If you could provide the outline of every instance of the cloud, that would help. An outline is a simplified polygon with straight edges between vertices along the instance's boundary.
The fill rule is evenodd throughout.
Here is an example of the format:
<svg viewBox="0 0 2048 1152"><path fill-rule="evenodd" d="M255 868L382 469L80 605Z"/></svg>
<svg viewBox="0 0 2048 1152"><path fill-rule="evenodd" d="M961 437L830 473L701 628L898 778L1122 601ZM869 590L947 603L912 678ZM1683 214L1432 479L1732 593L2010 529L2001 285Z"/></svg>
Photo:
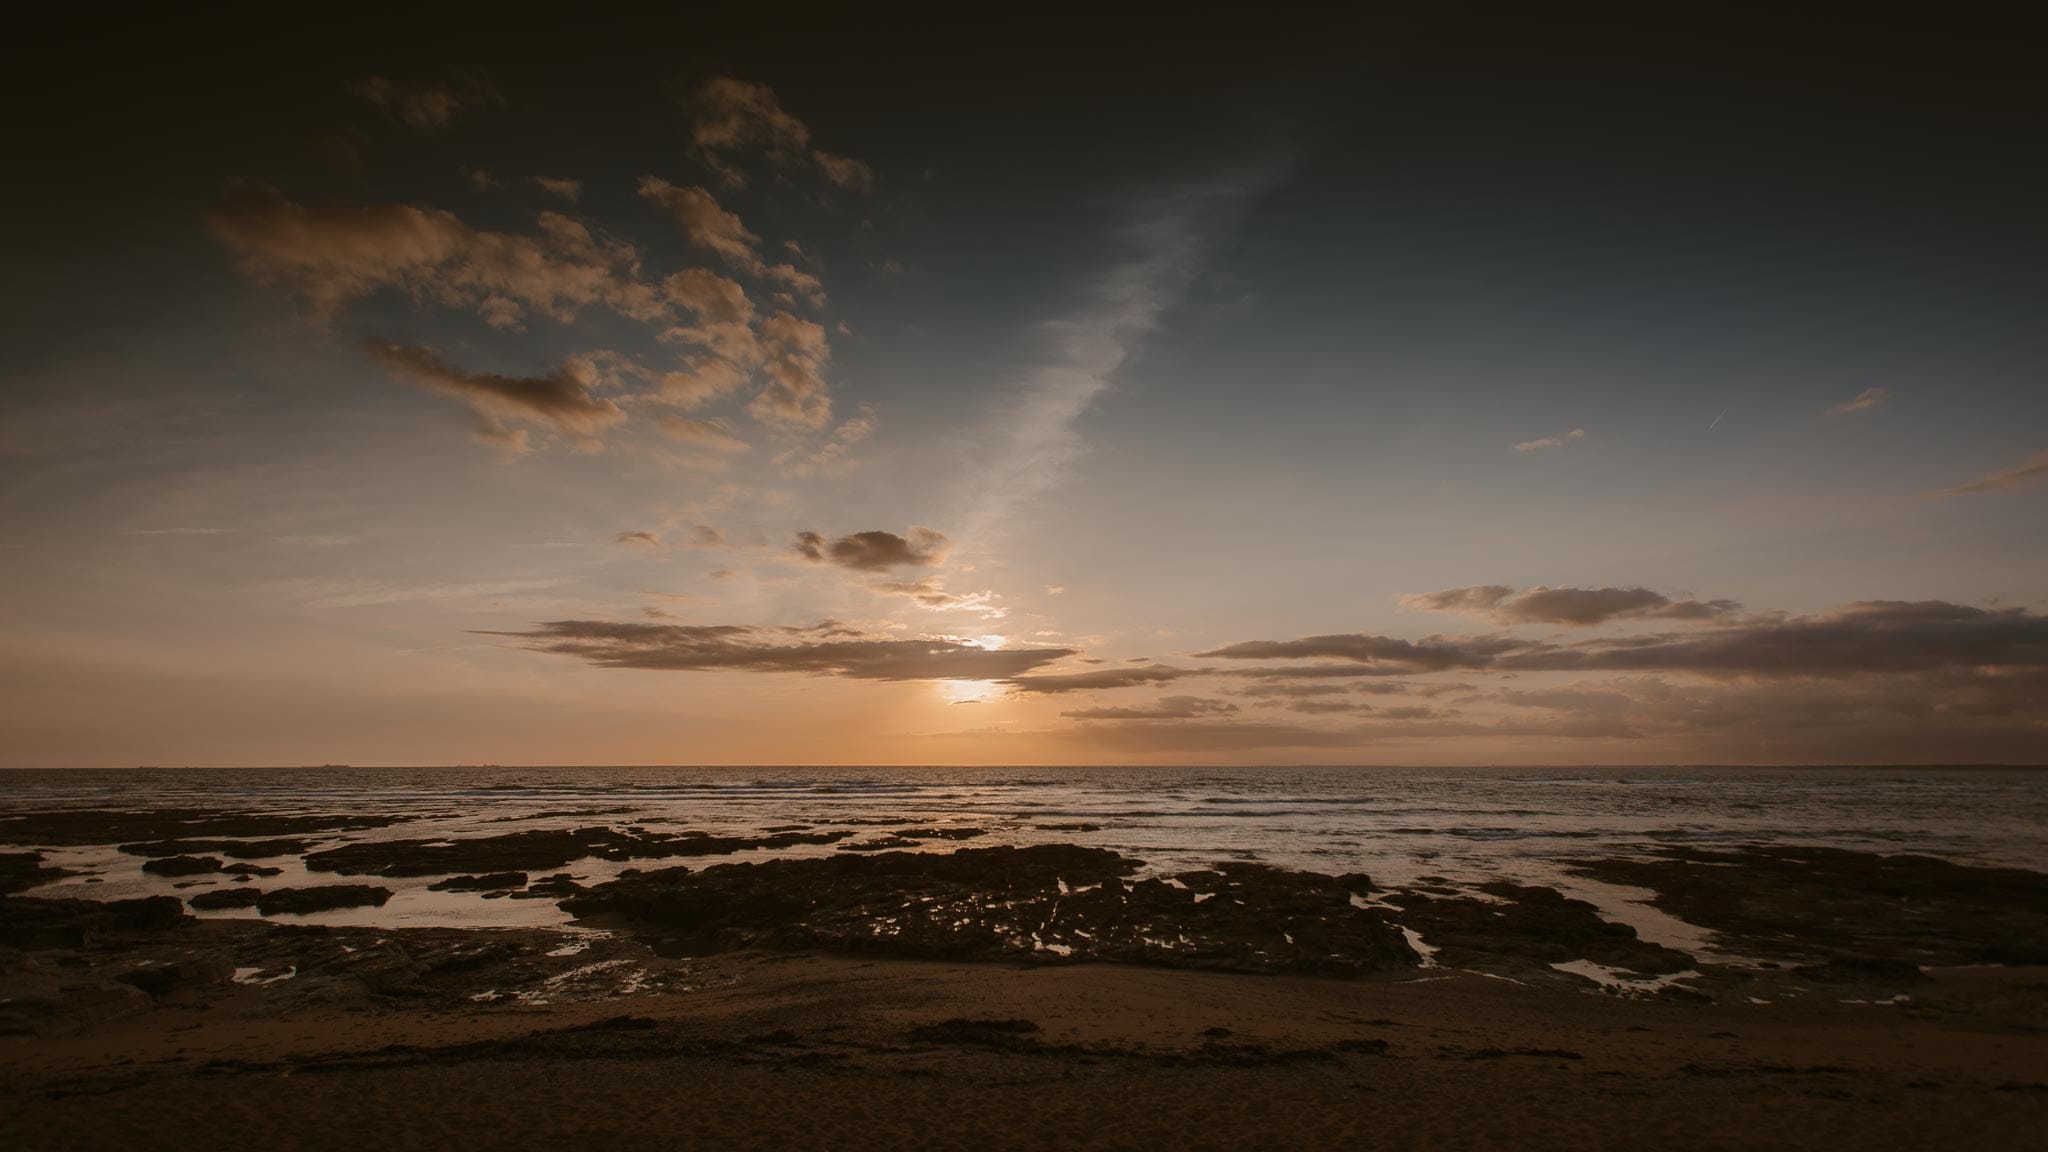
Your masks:
<svg viewBox="0 0 2048 1152"><path fill-rule="evenodd" d="M829 388L823 373L831 352L822 326L779 311L760 324L760 333L765 356L762 369L768 381L749 405L749 412L764 424L787 429L817 429L830 421L832 408Z"/></svg>
<svg viewBox="0 0 2048 1152"><path fill-rule="evenodd" d="M864 162L853 158L834 155L821 150L814 150L811 156L821 172L830 183L845 189L864 192L872 190L875 180L873 169Z"/></svg>
<svg viewBox="0 0 2048 1152"><path fill-rule="evenodd" d="M787 295L779 294L777 298L792 300L799 296L812 307L822 307L828 301L821 282L816 276L785 263L762 268L759 275L784 289Z"/></svg>
<svg viewBox="0 0 2048 1152"><path fill-rule="evenodd" d="M1360 701L1323 699L1299 699L1286 704L1289 710L1304 714L1326 714L1347 713L1371 710L1371 705Z"/></svg>
<svg viewBox="0 0 2048 1152"><path fill-rule="evenodd" d="M446 82L414 85L399 84L387 78L373 76L355 83L352 90L381 110L418 130L431 131L447 128L466 109L501 103L503 98L487 80L470 75Z"/></svg>
<svg viewBox="0 0 2048 1152"><path fill-rule="evenodd" d="M680 671L790 672L884 681L935 679L998 680L1014 677L1076 653L1068 648L990 648L948 638L900 639L872 636L829 621L807 628L632 623L588 620L547 621L529 631L484 633L514 637L533 650L569 656L603 667Z"/></svg>
<svg viewBox="0 0 2048 1152"><path fill-rule="evenodd" d="M1470 615L1508 625L1538 623L1590 626L1618 619L1717 620L1737 613L1741 605L1729 600L1676 600L1645 588L1585 588L1536 586L1518 594L1509 586L1485 585L1450 589L1401 597L1401 604L1409 609Z"/></svg>
<svg viewBox="0 0 2048 1152"><path fill-rule="evenodd" d="M1008 684L1015 689L1032 694L1055 694L1068 692L1115 689L1167 682L1204 673L1198 670L1188 670L1160 665L1146 665L1134 667L1105 669L1080 673L1036 675L1011 679Z"/></svg>
<svg viewBox="0 0 2048 1152"><path fill-rule="evenodd" d="M1852 676L1860 674L1934 671L1947 668L2048 667L2048 618L2018 608L1990 610L1938 601L1874 601L1852 603L1828 612L1799 617L1773 618L1701 632L1589 641L1569 647L1533 649L1504 655L1495 666L1508 670L1686 671L1714 677Z"/></svg>
<svg viewBox="0 0 2048 1152"><path fill-rule="evenodd" d="M926 577L913 581L878 581L866 586L880 594L906 597L931 611L967 611L976 613L987 619L999 619L1008 615L1007 610L993 604L997 594L988 590L965 593L946 592L942 581L935 577Z"/></svg>
<svg viewBox="0 0 2048 1152"><path fill-rule="evenodd" d="M536 378L469 372L452 365L429 349L370 341L364 347L391 374L461 399L477 417L482 436L513 448L525 447L524 431L507 428L508 420L546 427L580 439L593 439L624 419L624 412L612 401L591 394L598 374L588 359L572 358L553 372Z"/></svg>
<svg viewBox="0 0 2048 1152"><path fill-rule="evenodd" d="M1541 449L1562 447L1569 443L1584 438L1586 434L1582 428L1575 428L1567 433L1561 435L1529 440L1516 443L1513 447L1516 452L1528 452Z"/></svg>
<svg viewBox="0 0 2048 1152"><path fill-rule="evenodd" d="M680 187L654 176L643 176L639 184L639 193L667 210L682 229L686 242L716 255L730 266L751 274L759 274L764 266L758 251L760 238L746 229L737 215L722 208L711 193L700 187Z"/></svg>
<svg viewBox="0 0 2048 1152"><path fill-rule="evenodd" d="M1371 674L1352 664L1313 664L1222 670L1220 674L1268 680L1337 678L1356 679Z"/></svg>
<svg viewBox="0 0 2048 1152"><path fill-rule="evenodd" d="M646 373L647 378L656 386L655 396L663 402L687 410L697 408L710 401L741 390L751 380L752 372L719 357L702 357L689 359L683 368L662 372Z"/></svg>
<svg viewBox="0 0 2048 1152"><path fill-rule="evenodd" d="M1355 731L1312 726L1241 721L1197 721L1171 723L1135 722L1090 724L1043 735L1044 739L1073 744L1091 753L1148 754L1194 753L1208 758L1221 753L1264 749L1339 748L1355 746L1362 741Z"/></svg>
<svg viewBox="0 0 2048 1152"><path fill-rule="evenodd" d="M747 450L750 446L717 423L693 420L671 415L663 415L658 423L664 434L677 441L722 452L738 452Z"/></svg>
<svg viewBox="0 0 2048 1152"><path fill-rule="evenodd" d="M701 84L688 102L692 121L691 138L702 159L720 174L721 178L735 187L745 186L745 174L729 160L731 153L753 150L785 166L808 151L810 131L798 118L782 109L773 91L768 86L727 77L718 77Z"/></svg>
<svg viewBox="0 0 2048 1152"><path fill-rule="evenodd" d="M782 108L774 92L766 85L721 76L701 84L688 102L692 121L692 142L700 158L731 187L745 187L747 177L734 158L738 153L752 153L783 169L812 164L828 182L843 189L870 191L874 182L873 170L862 161L810 148L811 134L806 124Z"/></svg>
<svg viewBox="0 0 2048 1152"><path fill-rule="evenodd" d="M1811 759L1875 758L1932 754L1952 762L1982 756L2037 758L2048 716L2048 675L2037 669L2021 672L1952 669L1895 676L1760 682L1738 681L1675 683L1656 676L1624 676L1535 690L1509 690L1489 698L1508 707L1552 714L1576 723L1623 725L1645 738L1661 738L1688 748L1779 748L1780 754Z"/></svg>
<svg viewBox="0 0 2048 1152"><path fill-rule="evenodd" d="M748 408L759 421L784 430L816 429L830 422L832 407L829 387L824 374L832 353L823 327L781 310L757 323L753 305L739 283L703 269L689 269L665 279L661 291L668 302L692 315L693 324L668 327L659 337L666 342L686 342L703 349L705 354L689 357L682 369L657 376L661 398L686 409L744 387L759 370L767 379ZM872 420L841 427L843 443L851 443L872 426ZM814 289L817 280L799 273Z"/></svg>
<svg viewBox="0 0 2048 1152"><path fill-rule="evenodd" d="M528 181L548 194L574 204L579 200L582 188L582 181L574 179L531 176Z"/></svg>
<svg viewBox="0 0 2048 1152"><path fill-rule="evenodd" d="M1988 475L1964 485L1942 490L1937 495L1964 495L2006 490L2014 488L2048 474L2048 452L2041 452L2031 457L2016 467Z"/></svg>
<svg viewBox="0 0 2048 1152"><path fill-rule="evenodd" d="M731 328L747 333L755 317L755 309L740 284L706 269L692 268L673 274L663 281L663 293L669 301L692 314L700 327L676 329L664 334L664 339L683 339L710 347L731 359L742 360L752 356L751 346L736 348L727 345L734 337Z"/></svg>
<svg viewBox="0 0 2048 1152"><path fill-rule="evenodd" d="M1419 642L1380 636L1354 633L1325 635L1282 641L1247 641L1195 655L1202 657L1228 659L1279 659L1332 658L1353 661L1360 675L1398 675L1487 666L1502 653L1527 647L1526 643L1505 637L1485 638L1447 638L1433 635Z"/></svg>
<svg viewBox="0 0 2048 1152"><path fill-rule="evenodd" d="M659 547L660 541L657 535L652 532L642 530L622 532L615 537L613 542L618 545L641 547Z"/></svg>
<svg viewBox="0 0 2048 1152"><path fill-rule="evenodd" d="M1375 676L1466 669L1500 672L1571 671L1686 672L1712 678L1822 678L1986 668L2048 669L2048 618L2021 608L1984 609L1938 601L1866 601L1807 616L1770 615L1693 631L1592 639L1564 645L1502 636L1406 640L1362 634L1325 635L1285 641L1249 641L1198 655L1220 659L1337 658L1351 660Z"/></svg>
<svg viewBox="0 0 2048 1152"><path fill-rule="evenodd" d="M1164 697L1149 706L1131 707L1106 707L1064 711L1061 716L1084 720L1183 720L1238 712L1238 706L1221 700L1192 696L1180 695Z"/></svg>
<svg viewBox="0 0 2048 1152"><path fill-rule="evenodd" d="M1886 402L1888 398L1888 389L1881 386L1866 389L1850 400L1826 409L1824 415L1837 416L1873 410Z"/></svg>
<svg viewBox="0 0 2048 1152"><path fill-rule="evenodd" d="M1026 379L1018 401L1000 413L993 444L982 453L982 475L962 533L970 552L982 552L1018 507L1055 487L1085 447L1074 429L1077 422L1183 295L1199 270L1209 244L1280 174L1274 166L1183 187L1134 208L1131 225L1117 239L1125 253L1089 290L1071 314L1042 326L1043 358Z"/></svg>
<svg viewBox="0 0 2048 1152"><path fill-rule="evenodd" d="M846 470L852 463L851 454L853 447L869 437L875 428L874 409L873 405L863 405L859 414L841 423L823 445L808 451L798 448L788 449L774 457L773 464L785 476L804 478L819 474L833 474Z"/></svg>
<svg viewBox="0 0 2048 1152"><path fill-rule="evenodd" d="M496 607L498 602L559 588L569 581L558 579L401 584L356 580L297 580L285 582L280 588L306 606L320 608L356 608L412 603L438 603L474 610L481 605Z"/></svg>
<svg viewBox="0 0 2048 1152"><path fill-rule="evenodd" d="M1259 699L1328 697L1351 694L1354 686L1347 684L1314 683L1304 684L1275 683L1261 683L1235 691L1234 695ZM1351 674L1356 675L1355 669Z"/></svg>
<svg viewBox="0 0 2048 1152"><path fill-rule="evenodd" d="M401 289L420 301L473 309L494 327L520 328L530 311L567 323L584 307L603 306L635 320L655 320L668 311L653 287L640 280L638 254L633 245L597 236L581 223L553 211L538 214L536 236L477 231L443 210L397 205L308 207L292 202L267 185L232 184L228 204L210 218L214 233L236 254L244 271L261 282L289 284L304 297L317 317L330 318L349 302L385 289Z"/></svg>
<svg viewBox="0 0 2048 1152"><path fill-rule="evenodd" d="M880 530L857 532L828 542L821 534L810 530L798 533L794 550L814 562L824 562L859 571L884 571L896 567L932 567L942 562L949 549L949 540L942 532L919 526L912 526L907 537Z"/></svg>

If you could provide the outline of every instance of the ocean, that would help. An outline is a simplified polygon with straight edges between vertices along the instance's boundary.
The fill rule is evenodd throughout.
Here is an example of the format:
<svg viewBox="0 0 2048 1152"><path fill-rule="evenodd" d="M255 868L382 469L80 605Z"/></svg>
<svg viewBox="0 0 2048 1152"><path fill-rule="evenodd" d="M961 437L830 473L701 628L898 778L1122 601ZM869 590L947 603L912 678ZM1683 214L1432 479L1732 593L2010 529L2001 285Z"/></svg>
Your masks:
<svg viewBox="0 0 2048 1152"><path fill-rule="evenodd" d="M1647 893L1597 884L1565 870L1576 859L1643 853L1660 845L1809 844L2048 870L2048 771L2004 768L965 768L722 768L716 767L324 768L0 771L0 810L203 808L285 813L356 813L407 817L386 829L316 837L321 848L350 839L452 840L529 829L605 824L752 836L769 827L799 824L887 835L890 820L984 834L963 840L929 840L923 849L1060 842L1112 849L1146 862L1148 872L1181 872L1223 859L1329 873L1365 872L1383 885L1430 883L1464 888L1495 879L1554 885L1664 944L1704 948L1699 932L1646 906ZM475 893L428 892L434 877L375 879L395 891L387 905L307 915L313 923L427 926L555 926L568 919L551 900L484 899ZM188 895L218 881L146 876L141 859L108 845L44 848L49 863L88 873L34 889L32 895L113 899L166 893ZM585 884L606 879L629 867L702 866L780 856L833 854L839 845L803 845L681 860L578 861L564 870ZM260 861L284 869L266 888L356 879L307 871L295 856ZM254 916L248 909L203 915Z"/></svg>

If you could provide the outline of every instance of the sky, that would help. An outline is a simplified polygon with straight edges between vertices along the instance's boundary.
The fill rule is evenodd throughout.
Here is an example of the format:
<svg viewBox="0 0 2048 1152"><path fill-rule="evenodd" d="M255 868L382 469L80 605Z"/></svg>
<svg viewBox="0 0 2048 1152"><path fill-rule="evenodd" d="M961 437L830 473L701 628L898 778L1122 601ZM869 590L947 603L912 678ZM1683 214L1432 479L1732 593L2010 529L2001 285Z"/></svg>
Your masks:
<svg viewBox="0 0 2048 1152"><path fill-rule="evenodd" d="M208 15L79 16L9 46L7 236L0 299L0 766L396 764L1752 764L2048 762L2048 171L2048 84L2017 31L1992 24L1567 23L1533 14L1194 25L1141 15L1010 14L1008 22L700 6L676 15L359 8L313 23L302 11L228 6Z"/></svg>

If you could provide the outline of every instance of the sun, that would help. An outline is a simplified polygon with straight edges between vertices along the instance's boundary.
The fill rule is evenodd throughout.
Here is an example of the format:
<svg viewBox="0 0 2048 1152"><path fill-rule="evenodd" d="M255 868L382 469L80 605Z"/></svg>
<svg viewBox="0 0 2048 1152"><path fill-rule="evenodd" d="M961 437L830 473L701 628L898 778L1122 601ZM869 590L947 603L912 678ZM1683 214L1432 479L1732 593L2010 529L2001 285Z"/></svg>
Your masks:
<svg viewBox="0 0 2048 1152"><path fill-rule="evenodd" d="M956 704L981 702L995 697L1000 694L1002 686L999 682L980 680L948 680L938 682L940 692L948 703Z"/></svg>

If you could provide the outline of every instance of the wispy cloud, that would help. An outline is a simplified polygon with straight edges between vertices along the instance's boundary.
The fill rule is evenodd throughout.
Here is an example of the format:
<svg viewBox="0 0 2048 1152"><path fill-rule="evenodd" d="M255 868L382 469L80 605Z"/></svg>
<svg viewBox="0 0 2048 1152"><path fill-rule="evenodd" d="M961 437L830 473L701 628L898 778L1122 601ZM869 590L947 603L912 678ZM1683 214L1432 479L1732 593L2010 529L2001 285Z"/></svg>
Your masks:
<svg viewBox="0 0 2048 1152"><path fill-rule="evenodd" d="M1725 619L1738 611L1741 605L1729 600L1675 599L1642 587L1616 588L1533 587L1519 593L1504 584L1455 588L1401 597L1403 607L1415 610L1472 615L1506 625L1537 623L1589 626L1625 618L1645 618L1704 621Z"/></svg>
<svg viewBox="0 0 2048 1152"><path fill-rule="evenodd" d="M1068 718L1084 720L1184 720L1238 712L1238 706L1225 701L1188 695L1166 696L1150 705L1130 707L1099 707L1065 711L1060 714Z"/></svg>
<svg viewBox="0 0 2048 1152"><path fill-rule="evenodd" d="M1865 390L1852 399L1826 409L1824 414L1828 416L1838 416L1874 410L1888 400L1888 388L1877 386Z"/></svg>
<svg viewBox="0 0 2048 1152"><path fill-rule="evenodd" d="M2018 466L1988 475L1963 485L1941 490L1935 494L1949 496L1984 493L2011 489L2048 474L2048 451L2044 451L2029 458Z"/></svg>
<svg viewBox="0 0 2048 1152"><path fill-rule="evenodd" d="M1575 428L1567 433L1561 435L1529 440L1516 443L1513 447L1516 452L1528 452L1541 449L1562 447L1569 443L1584 438L1586 434L1582 428Z"/></svg>
<svg viewBox="0 0 2048 1152"><path fill-rule="evenodd" d="M357 81L352 87L356 93L389 115L420 131L434 131L447 128L466 109L502 103L504 98L486 78L469 74L441 82L405 84L378 75Z"/></svg>
<svg viewBox="0 0 2048 1152"><path fill-rule="evenodd" d="M943 636L904 640L861 632L829 619L811 627L779 627L748 625L668 625L590 620L563 620L539 624L529 631L484 633L515 638L534 650L575 657L600 666L667 671L733 671L798 673L886 681L955 679L990 680L1013 677L1075 653L1069 648L996 649Z"/></svg>
<svg viewBox="0 0 2048 1152"><path fill-rule="evenodd" d="M582 182L576 179L533 176L528 180L542 191L571 203L578 201L582 190Z"/></svg>
<svg viewBox="0 0 2048 1152"><path fill-rule="evenodd" d="M1187 290L1217 237L1232 227L1253 200L1276 183L1284 169L1272 163L1222 179L1184 187L1141 204L1123 235L1131 254L1098 280L1079 310L1043 325L1044 358L1000 416L1003 433L988 455L962 535L967 551L989 550L997 532L1019 507L1055 487L1084 446L1073 427Z"/></svg>

